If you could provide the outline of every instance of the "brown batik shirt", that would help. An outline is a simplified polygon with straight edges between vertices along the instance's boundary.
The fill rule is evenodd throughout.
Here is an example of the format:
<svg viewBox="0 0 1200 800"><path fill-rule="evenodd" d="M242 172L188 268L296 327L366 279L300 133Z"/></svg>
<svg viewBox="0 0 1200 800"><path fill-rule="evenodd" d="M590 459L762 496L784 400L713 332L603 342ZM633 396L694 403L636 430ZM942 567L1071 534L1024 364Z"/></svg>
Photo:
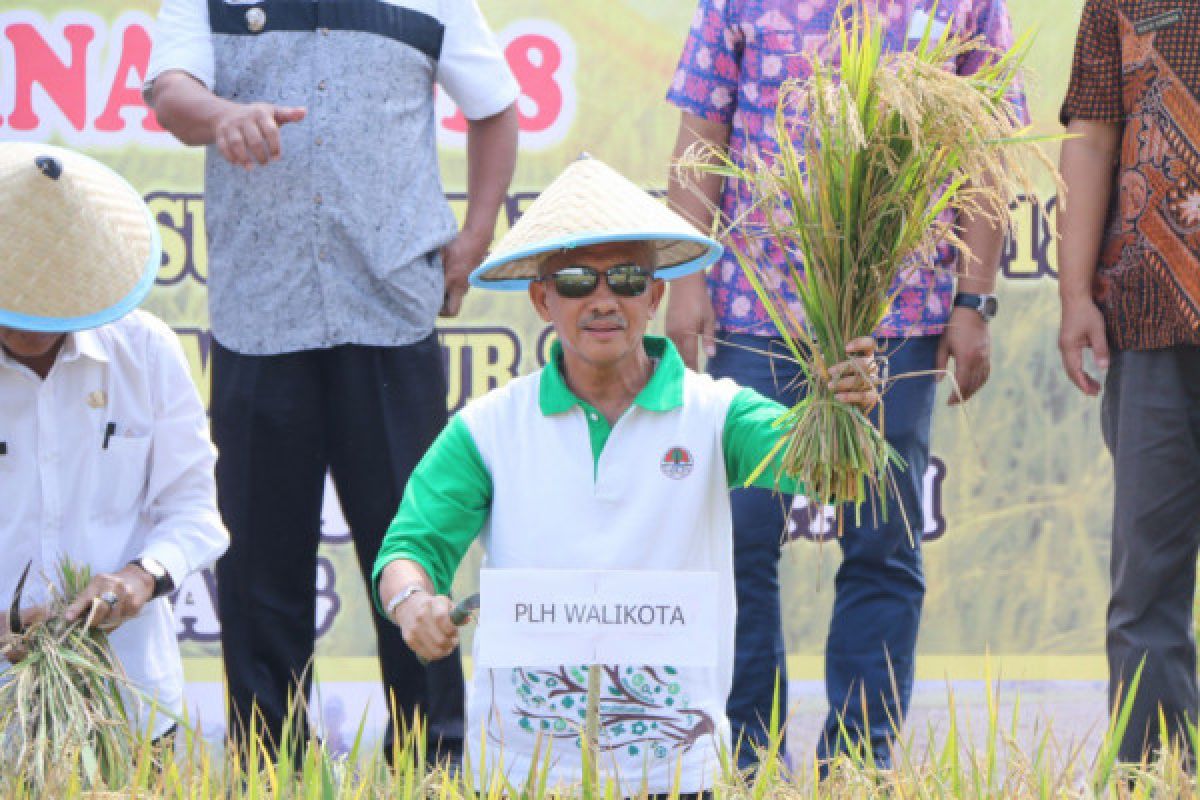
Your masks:
<svg viewBox="0 0 1200 800"><path fill-rule="evenodd" d="M1073 118L1124 123L1113 198L1094 286L1095 299L1104 312L1111 343L1119 349L1149 350L1185 344L1200 345L1200 64L1200 5L1193 0L1087 0L1083 12L1068 92L1060 115L1064 125Z"/></svg>

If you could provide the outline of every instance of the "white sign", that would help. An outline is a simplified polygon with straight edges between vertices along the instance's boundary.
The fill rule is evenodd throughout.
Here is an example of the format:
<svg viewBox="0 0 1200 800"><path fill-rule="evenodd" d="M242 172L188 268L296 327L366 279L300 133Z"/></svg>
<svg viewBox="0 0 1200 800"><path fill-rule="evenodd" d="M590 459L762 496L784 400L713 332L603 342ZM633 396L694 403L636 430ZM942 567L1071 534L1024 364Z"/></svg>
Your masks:
<svg viewBox="0 0 1200 800"><path fill-rule="evenodd" d="M604 664L627 665L667 664L696 667L716 667L718 582L716 572L519 570L484 569L480 575L481 604L477 636L479 665L486 667L546 667L567 664Z"/></svg>

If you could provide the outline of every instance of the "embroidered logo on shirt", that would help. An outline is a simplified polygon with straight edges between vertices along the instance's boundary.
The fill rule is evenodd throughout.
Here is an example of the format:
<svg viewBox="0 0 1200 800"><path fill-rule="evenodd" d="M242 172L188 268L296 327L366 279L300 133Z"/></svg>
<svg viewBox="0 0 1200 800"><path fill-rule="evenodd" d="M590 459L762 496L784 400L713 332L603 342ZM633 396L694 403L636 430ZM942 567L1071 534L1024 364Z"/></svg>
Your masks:
<svg viewBox="0 0 1200 800"><path fill-rule="evenodd" d="M1138 35L1145 35L1149 33L1156 32L1176 24L1183 20L1183 12L1179 9L1175 9L1138 21L1135 25L1135 30Z"/></svg>
<svg viewBox="0 0 1200 800"><path fill-rule="evenodd" d="M672 447L666 453L660 463L660 468L664 475L675 480L683 479L691 473L694 467L693 455L684 447Z"/></svg>

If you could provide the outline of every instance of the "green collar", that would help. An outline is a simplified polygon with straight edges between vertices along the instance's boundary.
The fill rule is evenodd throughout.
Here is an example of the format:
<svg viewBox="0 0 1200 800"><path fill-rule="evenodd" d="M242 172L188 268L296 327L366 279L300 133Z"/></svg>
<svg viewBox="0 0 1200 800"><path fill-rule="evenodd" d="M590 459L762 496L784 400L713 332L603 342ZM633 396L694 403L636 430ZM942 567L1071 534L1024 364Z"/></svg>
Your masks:
<svg viewBox="0 0 1200 800"><path fill-rule="evenodd" d="M667 412L682 405L684 372L685 366L673 343L663 337L645 336L642 341L649 356L658 359L658 365L647 384L634 399L634 404L650 411ZM583 403L569 388L562 374L563 349L560 342L556 341L552 345L550 361L542 371L539 386L539 408L544 415L564 413Z"/></svg>

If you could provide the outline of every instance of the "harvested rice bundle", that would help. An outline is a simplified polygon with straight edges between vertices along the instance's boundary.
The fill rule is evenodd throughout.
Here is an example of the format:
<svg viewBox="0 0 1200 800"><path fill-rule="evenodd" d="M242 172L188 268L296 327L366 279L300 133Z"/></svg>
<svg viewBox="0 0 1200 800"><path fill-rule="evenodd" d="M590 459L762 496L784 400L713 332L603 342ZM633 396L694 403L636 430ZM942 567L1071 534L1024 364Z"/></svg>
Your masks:
<svg viewBox="0 0 1200 800"><path fill-rule="evenodd" d="M762 222L723 220L743 234L734 254L807 380L808 394L781 419L784 473L803 480L809 501L821 505L853 503L857 515L868 500L885 515L890 468L901 461L869 416L835 399L826 379L827 367L847 359L847 343L874 331L890 308L903 269L930 269L937 244L948 241L970 258L952 223L956 213L1007 221L1008 206L1035 188L1027 165L1031 156L1053 171L1038 145L1043 139L1026 135L1012 100L1025 47L997 53L982 41L953 38L949 25L936 40L928 30L915 50L885 52L883 24L872 7L857 5L833 32L841 63L834 65L814 58L808 80L786 82L780 89L773 134L778 157L752 154L740 165L724 149L701 148L686 155L681 166L746 184ZM803 321L788 307L763 267L762 248L768 238L786 255L787 275L803 310ZM946 70L947 63L986 50L989 62L973 75L963 77Z"/></svg>
<svg viewBox="0 0 1200 800"><path fill-rule="evenodd" d="M61 563L59 586L53 586L45 617L31 624L18 634L7 634L6 650L15 649L24 656L0 677L0 754L35 796L69 778L87 788L119 788L127 786L140 753L120 691L130 688L102 630L89 626L86 618L73 623L65 621L64 612L71 601L90 583L90 570L65 560ZM13 601L17 608L24 576Z"/></svg>

